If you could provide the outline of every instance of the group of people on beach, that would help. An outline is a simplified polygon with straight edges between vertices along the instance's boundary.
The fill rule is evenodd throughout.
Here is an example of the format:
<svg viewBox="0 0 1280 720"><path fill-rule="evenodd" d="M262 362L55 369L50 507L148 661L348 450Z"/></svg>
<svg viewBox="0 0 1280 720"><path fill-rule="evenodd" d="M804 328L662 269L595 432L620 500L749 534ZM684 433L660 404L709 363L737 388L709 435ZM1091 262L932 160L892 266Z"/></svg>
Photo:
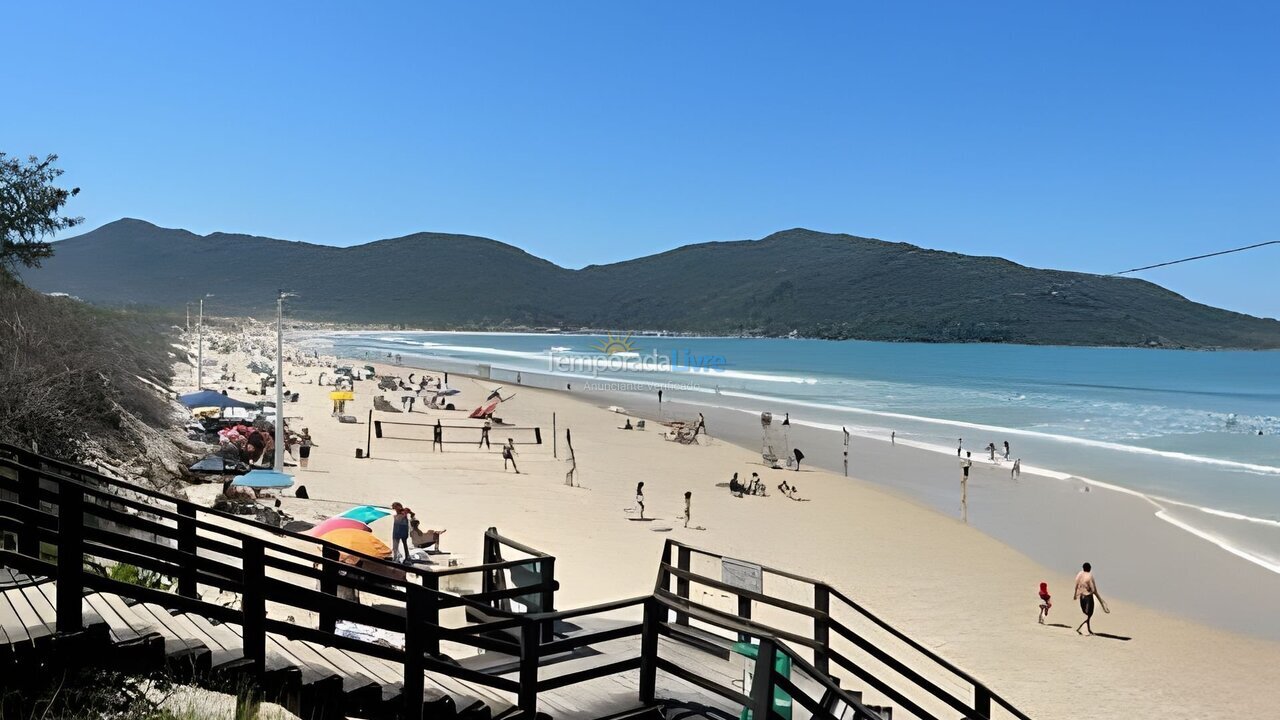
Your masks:
<svg viewBox="0 0 1280 720"><path fill-rule="evenodd" d="M1091 620L1095 610L1095 599L1104 612L1110 614L1110 609L1099 593L1096 581L1093 576L1091 563L1085 562L1075 578L1073 599L1079 602L1081 610L1085 617L1081 624L1076 629L1077 634L1094 636L1091 625ZM1044 624L1052 607L1051 596L1046 582L1041 582L1038 595L1040 600L1038 622Z"/></svg>
<svg viewBox="0 0 1280 720"><path fill-rule="evenodd" d="M636 506L635 511L638 513L637 520L650 520L645 517L645 508L644 481L639 481L636 487ZM684 513L676 519L683 519L685 528L690 528L690 524L692 520L692 491L686 491L683 496L684 504ZM704 530L707 528L699 526L695 526L691 529Z"/></svg>
<svg viewBox="0 0 1280 720"><path fill-rule="evenodd" d="M410 548L424 550L431 549L439 553L441 537L447 530L423 530L413 510L398 502L393 502L391 506L392 514L392 559L397 562L407 562L410 558Z"/></svg>

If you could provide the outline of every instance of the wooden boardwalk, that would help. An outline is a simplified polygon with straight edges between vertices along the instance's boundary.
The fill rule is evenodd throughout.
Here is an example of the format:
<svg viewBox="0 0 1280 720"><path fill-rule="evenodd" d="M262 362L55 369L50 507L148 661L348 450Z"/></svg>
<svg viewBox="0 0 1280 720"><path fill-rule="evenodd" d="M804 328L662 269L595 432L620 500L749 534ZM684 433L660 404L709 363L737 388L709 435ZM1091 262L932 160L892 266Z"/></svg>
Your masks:
<svg viewBox="0 0 1280 720"><path fill-rule="evenodd" d="M112 593L90 592L83 599L84 632L78 652L92 652L136 670L167 668L176 675L214 687L227 686L248 667L240 624L218 623L197 614L171 610L155 603L135 602ZM373 656L268 633L266 651L267 685L295 698L294 708L306 718L320 714L322 703L337 703L349 717L381 717L395 715L403 703L403 666ZM13 664L55 649L57 583L49 578L9 577L0 587L0 654ZM588 720L639 707L639 670L632 670L539 694L539 711L557 720ZM515 695L438 673L424 672L424 706L440 716L490 718L513 714ZM670 706L703 706L721 714L695 712L685 717L735 718L742 708L678 678L663 676L658 680L658 696ZM603 642L574 658L539 668L539 679L548 680L590 666L638 656L641 642L635 637ZM742 666L665 637L660 652L678 662L701 666L718 674L721 682L741 684ZM519 659L490 653L491 665Z"/></svg>

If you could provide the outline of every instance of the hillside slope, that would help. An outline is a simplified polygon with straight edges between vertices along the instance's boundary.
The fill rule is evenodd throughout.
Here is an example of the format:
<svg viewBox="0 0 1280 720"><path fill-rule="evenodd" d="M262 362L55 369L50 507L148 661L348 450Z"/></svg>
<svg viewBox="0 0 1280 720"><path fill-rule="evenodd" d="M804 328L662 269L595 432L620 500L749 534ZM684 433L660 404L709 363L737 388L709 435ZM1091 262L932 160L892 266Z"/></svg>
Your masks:
<svg viewBox="0 0 1280 720"><path fill-rule="evenodd" d="M55 244L55 255L42 269L26 271L24 280L40 290L65 292L93 302L176 307L210 292L217 314L269 312L277 288L299 293L291 307L298 318L445 328L495 328L525 326L587 327L733 334L742 333L935 342L1006 342L1038 344L1280 348L1280 323L1197 304L1147 281L1030 268L997 258L968 256L871 239L793 229L758 240L698 244L621 263L568 270L500 242L472 236L424 233L345 248L221 233L204 236L125 219Z"/></svg>

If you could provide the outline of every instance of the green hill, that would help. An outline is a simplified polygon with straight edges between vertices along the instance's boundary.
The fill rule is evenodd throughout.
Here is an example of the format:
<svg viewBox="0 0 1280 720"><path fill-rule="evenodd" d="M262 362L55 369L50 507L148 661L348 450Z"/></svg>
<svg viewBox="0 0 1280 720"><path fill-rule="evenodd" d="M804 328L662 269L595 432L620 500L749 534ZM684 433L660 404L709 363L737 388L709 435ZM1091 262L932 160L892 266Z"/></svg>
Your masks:
<svg viewBox="0 0 1280 720"><path fill-rule="evenodd" d="M221 233L202 236L127 218L55 244L55 256L40 269L26 271L23 279L38 290L65 292L96 303L177 306L211 292L219 314L270 312L277 288L299 293L291 306L297 318L440 328L582 327L729 334L743 333L902 341L1251 348L1280 348L1280 321L1249 316L1195 303L1148 281L1024 267L999 258L969 256L865 238L794 229L756 240L699 244L620 263L569 271L501 242L471 236L423 233L345 248Z"/></svg>

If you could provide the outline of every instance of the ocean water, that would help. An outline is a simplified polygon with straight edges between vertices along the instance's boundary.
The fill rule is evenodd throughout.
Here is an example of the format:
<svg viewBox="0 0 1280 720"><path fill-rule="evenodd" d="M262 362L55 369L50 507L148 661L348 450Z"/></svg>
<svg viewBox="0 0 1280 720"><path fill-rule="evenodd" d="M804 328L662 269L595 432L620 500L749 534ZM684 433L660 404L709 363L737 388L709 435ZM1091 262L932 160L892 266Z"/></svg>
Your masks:
<svg viewBox="0 0 1280 720"><path fill-rule="evenodd" d="M1023 466L1060 479L1144 495L1166 508L1159 517L1247 560L1280 574L1280 352L1218 352L967 344L957 345L739 338L631 337L611 348L619 352L607 360L599 350L608 337L558 334L363 332L330 334L310 340L347 357L385 358L394 353L458 372L483 372L508 381L520 372L523 384L638 394L649 399L660 385L667 398L747 411L791 412L791 422L882 439L896 431L898 440L953 456L960 438L977 458L988 442L1011 444L1011 457L1023 459Z"/></svg>

